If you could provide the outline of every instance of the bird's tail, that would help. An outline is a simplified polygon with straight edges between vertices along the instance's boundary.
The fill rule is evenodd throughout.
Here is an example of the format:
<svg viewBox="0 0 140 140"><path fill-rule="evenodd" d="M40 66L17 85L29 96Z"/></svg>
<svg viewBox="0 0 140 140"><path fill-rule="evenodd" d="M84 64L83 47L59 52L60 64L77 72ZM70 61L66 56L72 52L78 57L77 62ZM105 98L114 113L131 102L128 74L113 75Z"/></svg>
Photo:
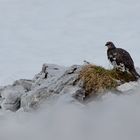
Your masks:
<svg viewBox="0 0 140 140"><path fill-rule="evenodd" d="M136 70L134 68L131 72L131 73L136 79L137 81L140 77L140 76Z"/></svg>

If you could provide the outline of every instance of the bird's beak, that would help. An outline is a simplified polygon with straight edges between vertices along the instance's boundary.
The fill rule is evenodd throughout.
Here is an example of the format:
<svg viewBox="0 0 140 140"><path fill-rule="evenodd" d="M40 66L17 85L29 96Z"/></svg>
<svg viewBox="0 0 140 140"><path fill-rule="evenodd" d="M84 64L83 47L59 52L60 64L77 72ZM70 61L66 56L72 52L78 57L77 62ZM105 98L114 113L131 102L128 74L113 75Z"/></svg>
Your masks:
<svg viewBox="0 0 140 140"><path fill-rule="evenodd" d="M108 49L112 47L109 45L105 45Z"/></svg>
<svg viewBox="0 0 140 140"><path fill-rule="evenodd" d="M109 48L109 45L105 44L105 47Z"/></svg>
<svg viewBox="0 0 140 140"><path fill-rule="evenodd" d="M105 46L105 47L109 47L106 43Z"/></svg>

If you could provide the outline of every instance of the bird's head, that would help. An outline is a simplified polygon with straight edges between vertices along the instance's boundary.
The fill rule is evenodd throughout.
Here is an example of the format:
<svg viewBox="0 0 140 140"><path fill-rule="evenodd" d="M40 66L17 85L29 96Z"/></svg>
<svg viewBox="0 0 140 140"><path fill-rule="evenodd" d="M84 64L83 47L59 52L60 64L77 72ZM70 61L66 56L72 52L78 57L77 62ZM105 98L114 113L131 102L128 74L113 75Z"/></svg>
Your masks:
<svg viewBox="0 0 140 140"><path fill-rule="evenodd" d="M114 42L109 41L104 45L108 47L108 49L111 49L116 48L114 44L112 43Z"/></svg>

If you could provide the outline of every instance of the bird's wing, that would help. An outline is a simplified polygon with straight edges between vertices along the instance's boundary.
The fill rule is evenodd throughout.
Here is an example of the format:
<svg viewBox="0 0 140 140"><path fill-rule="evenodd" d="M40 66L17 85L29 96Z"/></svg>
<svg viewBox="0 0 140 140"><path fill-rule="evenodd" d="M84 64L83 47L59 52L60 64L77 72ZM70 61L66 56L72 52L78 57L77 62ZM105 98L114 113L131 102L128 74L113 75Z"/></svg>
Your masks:
<svg viewBox="0 0 140 140"><path fill-rule="evenodd" d="M134 63L129 53L126 51L120 48L117 48L116 51L116 59L117 63L122 63L126 66L133 66L134 64Z"/></svg>

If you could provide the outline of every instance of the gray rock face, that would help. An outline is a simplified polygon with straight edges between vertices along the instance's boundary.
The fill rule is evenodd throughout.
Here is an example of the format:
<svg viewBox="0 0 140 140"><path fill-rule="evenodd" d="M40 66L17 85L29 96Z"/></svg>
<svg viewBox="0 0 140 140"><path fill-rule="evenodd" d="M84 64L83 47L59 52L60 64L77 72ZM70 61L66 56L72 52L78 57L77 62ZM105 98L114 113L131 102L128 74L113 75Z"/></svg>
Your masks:
<svg viewBox="0 0 140 140"><path fill-rule="evenodd" d="M80 85L78 82L78 76L82 66L76 65L74 65L70 67L63 67L56 65L48 64L44 64L40 73L36 75L35 76L32 80L21 79L16 81L11 85L3 87L0 88L0 104L2 109L10 110L12 111L16 111L21 108L25 110L29 110L35 108L37 108L40 104L41 103L52 97L67 93L71 94L72 96L76 96L77 92L80 96L79 92L83 92L81 89ZM82 97L82 93L81 95L80 99Z"/></svg>
<svg viewBox="0 0 140 140"><path fill-rule="evenodd" d="M1 90L1 107L4 109L8 110L15 111L19 109L21 104L20 105L21 97L21 96L25 94L26 90L20 85L15 85L17 86L10 85L12 86L7 86L2 89Z"/></svg>

